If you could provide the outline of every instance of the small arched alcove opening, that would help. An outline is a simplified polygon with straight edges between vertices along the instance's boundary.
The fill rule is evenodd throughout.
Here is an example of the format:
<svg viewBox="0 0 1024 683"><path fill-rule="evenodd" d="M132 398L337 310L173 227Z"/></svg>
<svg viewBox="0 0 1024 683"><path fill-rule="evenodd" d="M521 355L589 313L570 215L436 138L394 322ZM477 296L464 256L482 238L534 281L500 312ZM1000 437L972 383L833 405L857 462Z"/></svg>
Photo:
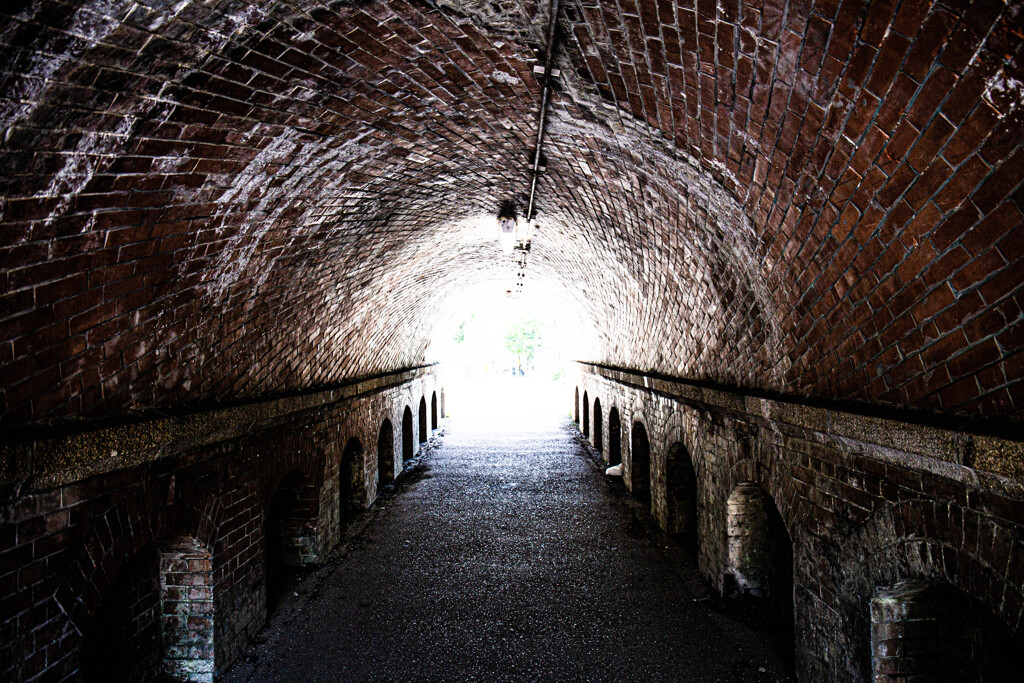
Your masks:
<svg viewBox="0 0 1024 683"><path fill-rule="evenodd" d="M414 447L413 418L411 408L406 406L404 410L402 422L402 451L403 463L413 459L415 452Z"/></svg>
<svg viewBox="0 0 1024 683"><path fill-rule="evenodd" d="M988 682L1018 680L1024 667L1024 643L1012 637L1008 628L1001 622L977 599L967 595L948 583L928 580L909 580L876 590L871 602L871 636L873 677L875 681L923 680L944 683Z"/></svg>
<svg viewBox="0 0 1024 683"><path fill-rule="evenodd" d="M195 538L184 536L164 540L137 553L119 571L84 635L81 650L81 678L88 683L113 681L128 683L158 680L212 683L214 679L214 615L212 559L210 550Z"/></svg>
<svg viewBox="0 0 1024 683"><path fill-rule="evenodd" d="M265 591L268 617L274 613L292 570L306 566L315 561L316 490L306 475L298 470L293 470L282 479L267 508L263 526L264 540Z"/></svg>
<svg viewBox="0 0 1024 683"><path fill-rule="evenodd" d="M381 426L378 437L377 448L378 474L378 494L382 487L394 481L395 475L394 448L394 439L393 426L389 419L385 418Z"/></svg>
<svg viewBox="0 0 1024 683"><path fill-rule="evenodd" d="M431 404L431 429L435 431L438 427L439 418L438 417L438 400L436 391L432 393Z"/></svg>
<svg viewBox="0 0 1024 683"><path fill-rule="evenodd" d="M607 457L607 462L609 466L614 466L622 463L621 432L621 426L618 408L614 406L609 411L608 427L609 445Z"/></svg>
<svg viewBox="0 0 1024 683"><path fill-rule="evenodd" d="M772 497L759 485L747 482L739 484L728 497L726 513L727 565L722 588L727 597L759 600L767 607L769 616L776 626L780 651L791 663L793 655L793 549L790 535Z"/></svg>
<svg viewBox="0 0 1024 683"><path fill-rule="evenodd" d="M646 429L642 422L635 422L631 430L630 469L629 481L631 490L634 496L642 501L650 501L650 446Z"/></svg>
<svg viewBox="0 0 1024 683"><path fill-rule="evenodd" d="M580 397L578 385L575 389L574 402L574 422L578 425L580 422Z"/></svg>
<svg viewBox="0 0 1024 683"><path fill-rule="evenodd" d="M689 547L696 549L698 520L697 505L698 497L696 472L689 451L682 442L675 442L669 448L666 455L666 500L667 510L666 529L668 533L682 536Z"/></svg>
<svg viewBox="0 0 1024 683"><path fill-rule="evenodd" d="M599 398L595 398L594 403L593 421L594 425L593 442L596 450L600 453L603 451L603 431L601 406Z"/></svg>
<svg viewBox="0 0 1024 683"><path fill-rule="evenodd" d="M115 576L103 600L83 634L80 663L82 680L86 683L114 682L129 683L160 680L162 665L161 604L159 572L159 556L155 547L149 546L133 556Z"/></svg>
<svg viewBox="0 0 1024 683"><path fill-rule="evenodd" d="M425 397L421 397L419 408L419 419L418 423L419 427L419 443L425 443L428 439L428 426L427 407Z"/></svg>
<svg viewBox="0 0 1024 683"><path fill-rule="evenodd" d="M346 445L339 466L339 521L344 526L351 512L359 510L364 502L365 493L363 483L364 459L364 448L358 438L350 437Z"/></svg>
<svg viewBox="0 0 1024 683"><path fill-rule="evenodd" d="M585 389L583 396L583 408L582 427L583 435L588 438L590 434L589 403L588 393Z"/></svg>

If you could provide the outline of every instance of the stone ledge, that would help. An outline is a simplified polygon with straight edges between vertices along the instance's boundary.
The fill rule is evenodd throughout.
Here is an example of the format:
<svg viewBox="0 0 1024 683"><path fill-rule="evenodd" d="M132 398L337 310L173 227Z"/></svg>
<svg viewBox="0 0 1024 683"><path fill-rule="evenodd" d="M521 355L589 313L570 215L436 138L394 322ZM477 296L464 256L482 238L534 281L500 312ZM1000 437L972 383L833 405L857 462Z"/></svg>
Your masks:
<svg viewBox="0 0 1024 683"><path fill-rule="evenodd" d="M49 489L100 474L139 465L176 454L191 448L236 438L257 427L272 426L277 420L327 407L340 401L370 395L411 382L435 372L436 363L362 379L323 390L163 418L86 430L59 437L33 439L0 445L0 487L7 489L15 487L20 495Z"/></svg>
<svg viewBox="0 0 1024 683"><path fill-rule="evenodd" d="M702 386L684 380L655 377L639 372L583 362L577 362L583 373L598 376L610 381L655 393L698 407L723 411L747 418L800 428L828 437L867 444L887 450L951 463L1017 480L1024 480L1024 442L995 437L965 433L897 420L864 415L750 395Z"/></svg>

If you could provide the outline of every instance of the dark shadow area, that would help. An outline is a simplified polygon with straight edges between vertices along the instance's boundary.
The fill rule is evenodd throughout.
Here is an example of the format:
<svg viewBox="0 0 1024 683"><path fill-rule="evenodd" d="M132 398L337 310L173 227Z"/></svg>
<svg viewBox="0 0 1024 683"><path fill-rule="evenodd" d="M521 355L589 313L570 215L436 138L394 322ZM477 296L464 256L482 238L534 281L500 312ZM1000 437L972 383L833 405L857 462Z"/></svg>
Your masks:
<svg viewBox="0 0 1024 683"><path fill-rule="evenodd" d="M698 498L697 477L689 451L683 443L677 442L671 445L666 455L666 486L668 511L667 528L669 533L677 536L680 542L690 548L696 554L698 550L698 519L697 504Z"/></svg>
<svg viewBox="0 0 1024 683"><path fill-rule="evenodd" d="M940 683L988 683L1017 680L1024 669L1024 649L1021 642L1013 639L1008 628L979 600L942 581L908 580L877 590L871 604L871 633L872 669L876 676L884 674L892 680L919 680Z"/></svg>
<svg viewBox="0 0 1024 683"><path fill-rule="evenodd" d="M159 558L155 548L149 547L134 556L117 574L83 638L80 663L84 683L142 683L159 679L161 668L161 652Z"/></svg>
<svg viewBox="0 0 1024 683"><path fill-rule="evenodd" d="M390 420L385 418L381 426L378 437L377 449L378 471L378 494L384 486L394 481L394 437L393 428Z"/></svg>
<svg viewBox="0 0 1024 683"><path fill-rule="evenodd" d="M315 491L306 476L298 470L293 470L282 479L267 508L263 527L267 618L275 612L284 593L284 585L287 576L304 566L304 537L310 533L315 522L315 514L312 508L315 503Z"/></svg>
<svg viewBox="0 0 1024 683"><path fill-rule="evenodd" d="M609 438L608 459L607 461L609 466L614 466L622 463L621 432L621 427L619 413L617 407L613 406L609 412Z"/></svg>
<svg viewBox="0 0 1024 683"><path fill-rule="evenodd" d="M640 422L635 422L631 431L631 481L633 495L643 502L650 502L650 447L646 427Z"/></svg>
<svg viewBox="0 0 1024 683"><path fill-rule="evenodd" d="M425 397L421 397L419 408L419 443L423 443L427 441L429 433L428 428L427 407Z"/></svg>
<svg viewBox="0 0 1024 683"><path fill-rule="evenodd" d="M590 433L590 413L588 392L584 390L583 399L583 413L582 432L585 437L589 437Z"/></svg>
<svg viewBox="0 0 1024 683"><path fill-rule="evenodd" d="M355 499L355 493L361 489L362 480L361 471L363 463L364 450L360 441L353 437L348 440L339 465L339 521L344 526L346 512L360 508L360 501Z"/></svg>
<svg viewBox="0 0 1024 683"><path fill-rule="evenodd" d="M779 653L792 670L794 662L793 548L788 531L772 497L758 483L746 482L738 485L727 499L727 566L723 583L725 597L736 600L739 604L737 609L757 615L762 612L771 625L774 639L780 643Z"/></svg>
<svg viewBox="0 0 1024 683"><path fill-rule="evenodd" d="M413 423L412 410L406 405L403 415L402 426L402 446L403 462L410 460L414 455L414 444Z"/></svg>

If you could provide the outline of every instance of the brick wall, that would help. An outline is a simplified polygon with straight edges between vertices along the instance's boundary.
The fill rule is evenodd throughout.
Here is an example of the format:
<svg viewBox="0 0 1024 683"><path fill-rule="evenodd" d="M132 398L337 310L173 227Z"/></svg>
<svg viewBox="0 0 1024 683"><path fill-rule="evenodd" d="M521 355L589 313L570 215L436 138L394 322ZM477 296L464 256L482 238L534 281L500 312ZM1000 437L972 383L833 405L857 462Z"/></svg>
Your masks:
<svg viewBox="0 0 1024 683"><path fill-rule="evenodd" d="M281 565L321 564L340 538L341 513L370 506L377 496L377 439L383 419L399 420L403 410L439 390L432 368L357 382L346 397L321 402L316 396L299 397L296 410L277 415L268 405L253 406L235 423L214 420L209 416L193 416L192 429L215 423L204 444L162 443L162 456L130 467L120 463L109 472L89 475L96 463L70 462L64 470L41 473L20 495L4 505L0 537L0 679L14 681L73 679L85 673L100 681L116 666L132 680L152 680L161 670L187 680L210 681L226 668L263 624L268 610L268 564L276 547ZM357 439L362 446L348 470L340 468L346 445ZM264 536L269 516L287 510L275 523L281 535L276 545ZM89 656L82 648L89 638L111 656ZM153 440L170 431L168 424L150 423ZM339 487L339 476L346 471L352 480ZM56 487L38 483L63 479L68 482ZM338 496L343 487L352 493L345 502ZM396 458L394 470L401 473L403 462ZM122 433L138 426L112 427ZM240 435L223 438L234 427ZM275 510L274 498L286 504Z"/></svg>
<svg viewBox="0 0 1024 683"><path fill-rule="evenodd" d="M247 455L270 446L246 440L239 424L293 426L288 398L319 396L318 410L339 399L328 388L425 363L436 314L448 296L515 273L497 246L493 218L505 201L524 209L540 88L532 73L547 17L545 2L441 2L281 3L270 0L157 3L31 0L1 8L0 179L0 481L10 511L3 529L3 642L29 655L24 671L71 671L76 631L99 602L95 586L106 588L146 534L185 533L213 547L215 583L238 619L215 621L217 671L260 622L262 524L255 524L286 474L298 468L318 490L316 531L306 536L309 561L331 547L341 518L340 460L349 436L357 433L365 458L350 503L357 507L373 501L376 463L370 456L380 424L358 424L347 412L303 440L280 437L280 467L253 467ZM897 410L922 422L988 434L1018 435L1024 411L1022 16L1013 3L975 2L565 0L555 64L562 71L552 101L526 290L563 301L581 322L574 357L798 402ZM699 481L697 540L723 537L723 492L748 481L766 489L793 535L797 559L857 567L870 553L889 553L901 576L871 576L881 586L910 573L946 573L1004 586L1010 565L988 556L972 574L946 568L946 527L976 526L996 536L1021 517L1014 497L987 478L971 484L967 470L1024 477L1017 452L938 430L927 440L952 461L924 448L904 458L906 430L870 438L838 428L843 411L813 412L782 424L751 401L716 410L628 395L609 400L593 387L581 418L588 433L594 397L620 414L628 486L637 487L629 437L638 420L650 433L652 481L668 483L665 435L687 446ZM845 597L870 595L870 586L812 582L797 563L797 637L821 645L802 666L816 674L863 647L862 640L829 644L814 631L868 618ZM415 447L421 391L378 411L393 420L397 472L406 442ZM165 462L168 447L241 487L227 492L180 478ZM40 578L71 562L78 543L89 543L87 572L59 584ZM704 544L701 570L720 581L726 559L721 544ZM924 540L888 531L906 516L930 520ZM56 441L96 420L137 425ZM211 406L263 403L273 395L273 410L203 412ZM242 524L226 539L189 528L206 525ZM853 534L862 556L838 557L843 534ZM1011 613L1020 591L1009 589L994 610ZM293 454L321 452L322 468ZM996 552L985 545L956 562ZM893 543L874 546L876 526ZM660 520L672 509L653 497Z"/></svg>
<svg viewBox="0 0 1024 683"><path fill-rule="evenodd" d="M672 459L687 453L693 466L698 562L701 573L723 594L763 594L783 626L792 622L795 662L801 680L866 680L872 677L872 599L899 582L927 580L966 597L952 611L972 616L971 637L992 643L993 653L1024 652L1024 485L1019 475L1011 477L986 469L993 464L1024 458L1024 444L747 395L634 372L581 363L579 393L621 412L623 455L628 473L633 456L630 424L643 423L650 442L652 513L662 528L675 532L686 526L675 487L688 487L686 469L673 467ZM1011 655L992 655L996 672L1012 671L1019 661ZM1002 453L1002 460L980 455L989 448ZM625 485L634 490L637 483L626 476Z"/></svg>
<svg viewBox="0 0 1024 683"><path fill-rule="evenodd" d="M322 386L424 362L435 313L447 296L494 279L512 281L512 269L498 248L494 217L504 201L524 209L540 88L532 73L547 17L545 2L293 4L268 1L139 4L115 0L56 3L33 0L3 8L0 175L0 420L6 426L163 411ZM1000 425L1019 424L1024 406L1021 238L1021 18L1012 3L952 2L625 0L617 2L563 1L554 93L526 289L563 300L583 321L574 358L795 395L862 401Z"/></svg>

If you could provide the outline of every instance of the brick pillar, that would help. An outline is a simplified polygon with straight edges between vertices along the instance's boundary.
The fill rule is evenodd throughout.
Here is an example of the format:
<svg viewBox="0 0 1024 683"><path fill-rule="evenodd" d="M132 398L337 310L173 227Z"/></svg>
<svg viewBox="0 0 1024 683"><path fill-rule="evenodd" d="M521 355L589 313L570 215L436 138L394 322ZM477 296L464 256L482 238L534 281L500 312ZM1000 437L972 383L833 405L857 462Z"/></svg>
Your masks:
<svg viewBox="0 0 1024 683"><path fill-rule="evenodd" d="M764 492L757 484L745 483L736 487L727 502L727 514L726 527L728 558L725 586L725 594L736 596L746 594L761 597L767 595L770 569L770 555L768 541L768 519Z"/></svg>
<svg viewBox="0 0 1024 683"><path fill-rule="evenodd" d="M196 683L214 683L214 611L212 562L210 552L193 538L185 537L174 540L160 549L160 579L164 675L174 680Z"/></svg>
<svg viewBox="0 0 1024 683"><path fill-rule="evenodd" d="M871 602L871 632L873 680L877 682L904 682L912 680L936 680L940 673L939 665L942 660L942 622L946 608L933 582L921 581L905 581L877 591Z"/></svg>

